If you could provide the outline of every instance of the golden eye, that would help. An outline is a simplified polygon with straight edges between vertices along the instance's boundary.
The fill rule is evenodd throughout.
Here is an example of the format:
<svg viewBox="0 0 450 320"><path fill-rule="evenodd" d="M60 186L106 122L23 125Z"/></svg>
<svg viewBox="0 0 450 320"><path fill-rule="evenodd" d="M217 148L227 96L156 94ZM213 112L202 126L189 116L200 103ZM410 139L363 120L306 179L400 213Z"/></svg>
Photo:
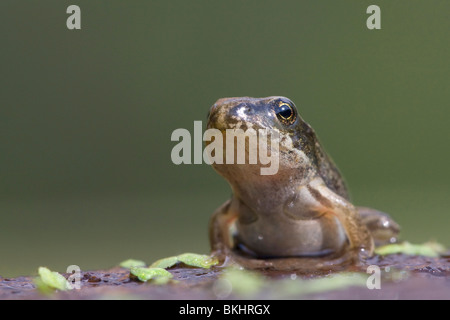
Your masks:
<svg viewBox="0 0 450 320"><path fill-rule="evenodd" d="M287 124L292 124L295 120L296 117L294 109L291 105L285 102L280 102L275 108L275 113L278 118L282 123Z"/></svg>

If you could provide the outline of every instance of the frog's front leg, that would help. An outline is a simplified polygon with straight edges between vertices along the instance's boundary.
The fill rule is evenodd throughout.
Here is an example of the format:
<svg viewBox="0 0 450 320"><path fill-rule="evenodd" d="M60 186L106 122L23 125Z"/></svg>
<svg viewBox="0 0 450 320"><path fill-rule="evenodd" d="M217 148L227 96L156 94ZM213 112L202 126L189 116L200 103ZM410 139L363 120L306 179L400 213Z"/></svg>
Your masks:
<svg viewBox="0 0 450 320"><path fill-rule="evenodd" d="M358 256L362 255L364 257L370 256L373 254L374 246L374 242L371 234L366 226L363 222L357 208L352 205L349 201L335 193L327 187L321 179L315 179L309 183L309 191L316 199L320 204L320 206L317 210L335 217L339 220L346 233L349 243L349 249L358 252Z"/></svg>
<svg viewBox="0 0 450 320"><path fill-rule="evenodd" d="M400 226L387 214L383 212L373 209L365 207L357 207L358 212L361 218L363 224L367 227L371 234L375 242L376 246L393 243L397 242L400 229Z"/></svg>
<svg viewBox="0 0 450 320"><path fill-rule="evenodd" d="M225 260L231 253L232 248L236 245L234 244L235 222L237 218L237 212L233 211L231 207L232 202L231 198L215 211L210 220L209 227L209 235L211 250L211 255L217 257L221 261Z"/></svg>
<svg viewBox="0 0 450 320"><path fill-rule="evenodd" d="M217 258L220 262L222 267L224 267L236 264L251 269L265 269L273 267L273 263L265 260L240 254L236 249L237 245L237 233L236 222L238 218L238 213L239 201L233 197L216 210L210 221L209 230L209 234L211 249L211 256ZM279 269L283 269L281 262Z"/></svg>

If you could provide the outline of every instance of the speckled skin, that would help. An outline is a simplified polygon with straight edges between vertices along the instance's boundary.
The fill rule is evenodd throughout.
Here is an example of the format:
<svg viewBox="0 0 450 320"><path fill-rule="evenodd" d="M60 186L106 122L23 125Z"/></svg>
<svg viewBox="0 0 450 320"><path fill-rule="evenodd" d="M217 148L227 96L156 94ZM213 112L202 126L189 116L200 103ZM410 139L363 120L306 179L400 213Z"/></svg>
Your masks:
<svg viewBox="0 0 450 320"><path fill-rule="evenodd" d="M300 117L293 102L286 97L274 97L256 98L245 97L220 99L211 107L208 117L208 128L220 129L225 136L225 129L266 129L279 132L279 171L273 175L261 175L260 170L262 164L213 164L214 169L228 181L233 191L233 197L215 212L211 220L210 227L210 240L213 254L224 260L231 260L250 268L298 269L328 267L348 261L353 261L372 254L375 240L378 243L395 241L399 226L388 215L372 209L362 208L361 213L349 200L348 192L342 177L337 168L321 146L312 128ZM295 117L288 123L276 113L281 104L287 104L293 108Z"/></svg>

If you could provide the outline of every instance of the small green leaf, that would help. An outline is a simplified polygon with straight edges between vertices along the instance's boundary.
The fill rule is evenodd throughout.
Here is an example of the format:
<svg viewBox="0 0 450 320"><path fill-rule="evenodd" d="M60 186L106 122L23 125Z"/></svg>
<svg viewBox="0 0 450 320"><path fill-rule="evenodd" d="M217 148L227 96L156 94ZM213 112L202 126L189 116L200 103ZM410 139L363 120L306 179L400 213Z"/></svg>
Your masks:
<svg viewBox="0 0 450 320"><path fill-rule="evenodd" d="M189 266L203 268L208 269L215 265L216 265L220 262L215 258L210 257L212 256L207 255L203 255L191 253L185 253L183 254L169 257L158 260L149 267L154 268L162 268L164 269L169 268L179 263L183 263Z"/></svg>
<svg viewBox="0 0 450 320"><path fill-rule="evenodd" d="M381 255L385 255L396 254L400 253L408 255L418 255L430 257L438 257L441 253L445 252L445 247L438 243L434 242L429 242L422 244L418 245L410 243L406 241L398 244L391 244L379 247L375 249L375 253Z"/></svg>
<svg viewBox="0 0 450 320"><path fill-rule="evenodd" d="M208 255L202 255L190 253L186 253L178 256L177 257L179 261L187 265L197 267L208 269L217 264L218 264L218 260Z"/></svg>
<svg viewBox="0 0 450 320"><path fill-rule="evenodd" d="M48 295L52 294L54 291L54 289L50 287L46 284L43 281L40 277L37 277L33 279L33 281L35 286L38 291L43 294Z"/></svg>
<svg viewBox="0 0 450 320"><path fill-rule="evenodd" d="M149 267L154 268L161 268L165 269L173 266L179 262L178 258L176 256L172 256L172 257L163 258L156 261Z"/></svg>
<svg viewBox="0 0 450 320"><path fill-rule="evenodd" d="M63 291L72 289L72 288L66 278L57 272L53 272L47 268L45 267L40 267L38 270L39 275L42 282L41 285L44 284L51 288L52 288ZM38 280L38 284L39 286L39 282Z"/></svg>
<svg viewBox="0 0 450 320"><path fill-rule="evenodd" d="M160 268L149 268L135 267L131 267L130 272L133 275L137 277L140 281L145 282L151 280L156 280L155 283L158 284L163 284L168 282L173 276L172 274L164 269Z"/></svg>
<svg viewBox="0 0 450 320"><path fill-rule="evenodd" d="M146 263L140 260L130 259L123 261L118 265L121 267L125 268L130 269L133 267L145 267L146 265Z"/></svg>

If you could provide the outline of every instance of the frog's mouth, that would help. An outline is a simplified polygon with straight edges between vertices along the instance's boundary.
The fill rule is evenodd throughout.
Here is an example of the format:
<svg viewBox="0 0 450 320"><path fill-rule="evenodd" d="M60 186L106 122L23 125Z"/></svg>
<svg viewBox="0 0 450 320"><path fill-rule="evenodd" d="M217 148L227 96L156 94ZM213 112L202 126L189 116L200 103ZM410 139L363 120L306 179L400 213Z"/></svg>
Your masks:
<svg viewBox="0 0 450 320"><path fill-rule="evenodd" d="M214 168L226 178L228 174L235 175L235 179L239 176L249 178L253 176L273 176L277 174L280 167L280 153L278 140L274 140L272 136L269 136L253 129L249 130L221 129L213 128L219 130L210 140L206 139L206 145L205 152Z"/></svg>
<svg viewBox="0 0 450 320"><path fill-rule="evenodd" d="M259 138L257 134L253 137L253 133L248 134L248 131L243 133L232 128L220 128L215 127L210 129L216 129L220 131L221 137L221 141L216 141L217 137L215 137L204 142L207 147L216 142L215 149L211 149L211 155L215 157L217 149L221 150L223 156L222 160L222 164L244 164L263 165L259 162L258 151ZM270 156L271 149L268 147L268 156ZM251 159L255 159L258 161L251 161ZM245 159L244 163L242 163L242 159Z"/></svg>

